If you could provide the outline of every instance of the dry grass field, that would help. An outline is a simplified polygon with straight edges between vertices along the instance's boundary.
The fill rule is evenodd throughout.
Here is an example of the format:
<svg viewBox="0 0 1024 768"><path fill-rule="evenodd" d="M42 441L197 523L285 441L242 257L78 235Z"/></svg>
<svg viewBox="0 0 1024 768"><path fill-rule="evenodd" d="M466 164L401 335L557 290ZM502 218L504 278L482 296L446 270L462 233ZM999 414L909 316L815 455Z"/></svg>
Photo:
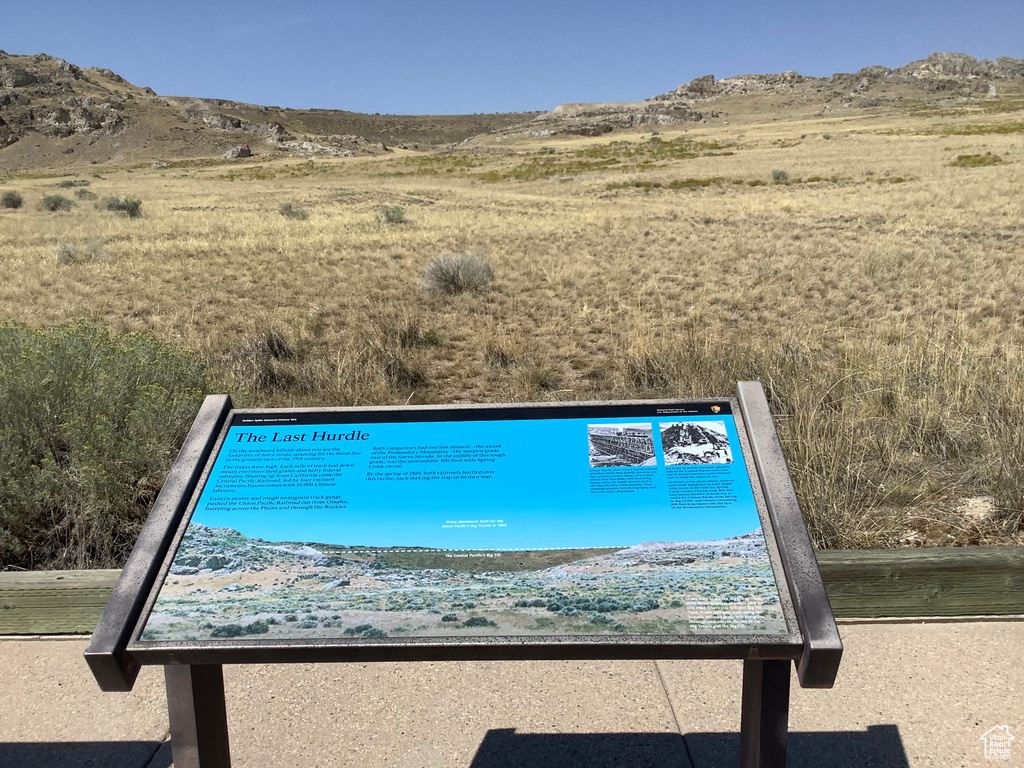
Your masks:
<svg viewBox="0 0 1024 768"><path fill-rule="evenodd" d="M834 547L1020 542L1024 500L1024 109L1012 102L998 109L801 120L768 120L581 138L491 137L438 156L398 151L377 158L188 160L162 166L84 166L72 175L0 174L0 191L20 191L25 207L0 211L0 318L45 328L85 317L119 331L147 331L205 356L214 391L227 391L242 405L352 404L607 399L731 394L737 379L761 379L769 390L804 506L819 545ZM477 255L494 269L489 286L453 295L430 290L423 277L428 263L443 253ZM99 209L80 191L142 199L140 219ZM39 200L59 192L75 202L70 211L43 211ZM304 219L279 213L285 203L309 213ZM89 181L88 186L58 189L68 178Z"/></svg>

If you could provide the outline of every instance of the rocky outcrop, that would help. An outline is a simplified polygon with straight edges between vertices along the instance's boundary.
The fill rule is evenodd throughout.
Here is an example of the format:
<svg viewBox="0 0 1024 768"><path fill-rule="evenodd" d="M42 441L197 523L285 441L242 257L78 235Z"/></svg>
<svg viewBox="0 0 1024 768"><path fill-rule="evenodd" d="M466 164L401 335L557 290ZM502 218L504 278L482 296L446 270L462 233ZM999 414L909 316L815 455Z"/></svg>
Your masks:
<svg viewBox="0 0 1024 768"><path fill-rule="evenodd" d="M933 53L925 59L916 61L899 68L896 72L919 78L1005 78L1024 77L1024 60L1000 56L994 63L988 60L979 60L969 55L958 53Z"/></svg>
<svg viewBox="0 0 1024 768"><path fill-rule="evenodd" d="M276 144L278 149L313 157L353 157L357 155L378 154L388 151L362 137L354 135L330 135L314 140L298 140L292 139L281 141Z"/></svg>
<svg viewBox="0 0 1024 768"><path fill-rule="evenodd" d="M697 112L680 102L665 104L657 103L667 99L653 99L644 102L622 103L586 103L561 105L550 112L539 115L533 120L538 123L549 123L553 126L545 135L563 134L589 136L600 136L616 129L646 126L666 126L686 121L701 121L716 113Z"/></svg>
<svg viewBox="0 0 1024 768"><path fill-rule="evenodd" d="M0 117L0 149L14 143L14 142L18 140L18 137L14 130Z"/></svg>
<svg viewBox="0 0 1024 768"><path fill-rule="evenodd" d="M7 88L20 88L40 82L40 77L36 74L12 64L2 64L0 67L0 86Z"/></svg>
<svg viewBox="0 0 1024 768"><path fill-rule="evenodd" d="M251 147L243 145L234 147L225 152L222 156L225 159L237 159L250 157L252 156Z"/></svg>
<svg viewBox="0 0 1024 768"><path fill-rule="evenodd" d="M273 122L265 122L260 124L244 123L243 127L256 135L266 137L271 140L283 140L291 138L284 126L279 123Z"/></svg>
<svg viewBox="0 0 1024 768"><path fill-rule="evenodd" d="M244 131L264 138L271 143L293 139L281 123L271 122L254 123L212 109L209 103L198 101L190 104L183 109L180 116L191 122L198 122L213 128L226 131Z"/></svg>
<svg viewBox="0 0 1024 768"><path fill-rule="evenodd" d="M1014 78L1024 79L1024 59L1016 59L1008 57L999 57L992 64L992 72L994 77L1007 79Z"/></svg>
<svg viewBox="0 0 1024 768"><path fill-rule="evenodd" d="M77 80L81 79L82 75L81 69L77 66L70 63L62 59L58 60L58 70L69 75L74 79Z"/></svg>
<svg viewBox="0 0 1024 768"><path fill-rule="evenodd" d="M73 106L69 109L63 107L35 112L34 128L45 135L55 138L65 138L73 135L98 131L114 132L123 126L123 118L109 102L89 110L83 106Z"/></svg>
<svg viewBox="0 0 1024 768"><path fill-rule="evenodd" d="M702 76L681 85L673 91L649 99L647 103L663 103L662 109L674 114L680 105L694 112L694 106L738 95L763 94L788 97L790 104L818 102L821 114L839 108L866 108L898 103L904 97L921 98L940 105L996 96L1000 92L993 81L1024 77L1024 60L1002 57L994 61L980 60L966 54L937 53L894 70L880 65L867 66L854 73L837 73L826 78L808 77L792 71L765 75L743 75L716 80L713 75Z"/></svg>
<svg viewBox="0 0 1024 768"><path fill-rule="evenodd" d="M716 80L714 75L706 75L681 85L674 91L654 98L654 100L668 101L678 99L700 100L725 95L781 91L791 89L795 86L803 83L809 79L794 71L789 71L778 74L758 75L745 75Z"/></svg>
<svg viewBox="0 0 1024 768"><path fill-rule="evenodd" d="M111 80L117 83L128 83L125 79L108 68L90 68L88 71L106 79Z"/></svg>

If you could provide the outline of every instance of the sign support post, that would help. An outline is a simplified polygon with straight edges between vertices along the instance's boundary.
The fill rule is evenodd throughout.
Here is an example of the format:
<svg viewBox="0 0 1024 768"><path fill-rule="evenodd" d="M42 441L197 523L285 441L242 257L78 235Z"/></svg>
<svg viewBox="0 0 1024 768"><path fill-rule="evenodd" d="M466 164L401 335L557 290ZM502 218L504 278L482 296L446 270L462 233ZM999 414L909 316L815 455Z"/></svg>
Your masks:
<svg viewBox="0 0 1024 768"><path fill-rule="evenodd" d="M745 660L743 670L740 741L740 768L784 768L786 760L790 687L790 662L786 660Z"/></svg>
<svg viewBox="0 0 1024 768"><path fill-rule="evenodd" d="M230 753L222 665L164 665L173 760L175 768L230 768Z"/></svg>

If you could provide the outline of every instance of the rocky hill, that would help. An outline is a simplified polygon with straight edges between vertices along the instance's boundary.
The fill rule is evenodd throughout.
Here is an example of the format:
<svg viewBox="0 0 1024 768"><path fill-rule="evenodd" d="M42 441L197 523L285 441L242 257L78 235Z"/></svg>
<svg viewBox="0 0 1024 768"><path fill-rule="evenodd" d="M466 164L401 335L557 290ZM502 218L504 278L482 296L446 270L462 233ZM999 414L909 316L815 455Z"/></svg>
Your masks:
<svg viewBox="0 0 1024 768"><path fill-rule="evenodd" d="M838 73L826 78L807 77L792 71L776 74L742 75L719 79L710 74L688 81L672 91L637 102L621 103L565 104L538 116L529 130L536 136L560 134L599 135L623 128L763 117L767 114L793 119L870 110L951 106L1004 96L1024 95L1024 59L1001 57L992 62L957 53L937 53L893 70L879 65L865 67L855 73Z"/></svg>
<svg viewBox="0 0 1024 768"><path fill-rule="evenodd" d="M338 110L300 110L211 99L158 96L152 89L132 84L109 69L85 69L46 54L19 56L0 51L0 170L112 162L163 161L230 153L234 156L286 153L302 156L347 156L381 154L398 145L423 150L451 144L533 118L533 113L439 116L368 115Z"/></svg>

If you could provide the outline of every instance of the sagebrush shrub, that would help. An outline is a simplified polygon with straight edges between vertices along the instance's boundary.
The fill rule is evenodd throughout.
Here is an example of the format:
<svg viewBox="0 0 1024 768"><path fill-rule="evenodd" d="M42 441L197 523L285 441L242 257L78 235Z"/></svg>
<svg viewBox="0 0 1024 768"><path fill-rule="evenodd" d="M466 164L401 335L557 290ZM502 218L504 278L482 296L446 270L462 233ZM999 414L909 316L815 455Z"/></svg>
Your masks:
<svg viewBox="0 0 1024 768"><path fill-rule="evenodd" d="M423 286L429 292L449 295L470 291L485 290L493 277L493 271L489 264L478 255L443 253L427 264L423 277Z"/></svg>
<svg viewBox="0 0 1024 768"><path fill-rule="evenodd" d="M376 217L378 224L382 223L389 224L403 224L408 222L404 208L400 206L390 206L386 205L380 207L376 213Z"/></svg>
<svg viewBox="0 0 1024 768"><path fill-rule="evenodd" d="M16 209L22 207L23 201L21 194L16 191L9 190L0 195L0 207L7 209Z"/></svg>
<svg viewBox="0 0 1024 768"><path fill-rule="evenodd" d="M60 241L55 245L53 250L59 264L76 264L94 262L102 256L102 241L93 239L82 245L64 241Z"/></svg>
<svg viewBox="0 0 1024 768"><path fill-rule="evenodd" d="M87 189L77 189L74 194L75 198L81 200L97 200L97 195L91 191Z"/></svg>
<svg viewBox="0 0 1024 768"><path fill-rule="evenodd" d="M102 210L112 211L125 214L128 218L138 218L142 216L141 207L142 203L141 199L124 196L114 196L105 198L99 202L96 206Z"/></svg>
<svg viewBox="0 0 1024 768"><path fill-rule="evenodd" d="M773 182L786 182L789 178L788 173L784 170L772 170L772 178Z"/></svg>
<svg viewBox="0 0 1024 768"><path fill-rule="evenodd" d="M65 179L58 184L58 188L65 189L80 187L86 187L90 185L90 181L82 179L77 179L73 180Z"/></svg>
<svg viewBox="0 0 1024 768"><path fill-rule="evenodd" d="M292 203L283 203L279 209L279 213L287 218L298 220L304 220L308 219L308 212L304 209L293 207Z"/></svg>
<svg viewBox="0 0 1024 768"><path fill-rule="evenodd" d="M44 197L41 202L42 209L52 212L63 211L70 211L73 204L71 200L60 195L50 195Z"/></svg>
<svg viewBox="0 0 1024 768"><path fill-rule="evenodd" d="M203 363L193 355L142 333L114 336L102 328L85 322L41 331L18 325L0 325L0 563L28 569L118 567L124 562L201 403L206 387Z"/></svg>

